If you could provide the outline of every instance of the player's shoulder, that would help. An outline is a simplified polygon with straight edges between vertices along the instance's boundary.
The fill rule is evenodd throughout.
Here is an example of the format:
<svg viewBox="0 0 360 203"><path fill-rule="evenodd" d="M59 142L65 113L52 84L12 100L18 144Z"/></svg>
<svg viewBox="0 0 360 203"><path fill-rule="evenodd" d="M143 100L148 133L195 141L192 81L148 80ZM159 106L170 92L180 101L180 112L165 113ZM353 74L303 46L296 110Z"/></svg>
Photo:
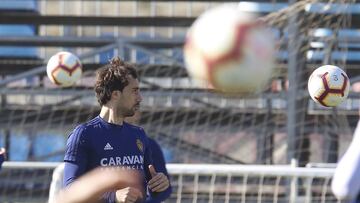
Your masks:
<svg viewBox="0 0 360 203"><path fill-rule="evenodd" d="M85 135L90 132L94 130L92 129L98 128L100 126L100 122L98 118L96 117L84 123L82 123L76 126L74 129L72 134L78 134Z"/></svg>
<svg viewBox="0 0 360 203"><path fill-rule="evenodd" d="M78 128L84 130L90 130L94 128L98 128L100 126L101 122L98 116L84 123L80 124L75 128Z"/></svg>
<svg viewBox="0 0 360 203"><path fill-rule="evenodd" d="M144 136L146 136L146 134L143 128L139 126L134 125L126 122L124 122L124 124L128 130L129 130L133 132L139 133Z"/></svg>
<svg viewBox="0 0 360 203"><path fill-rule="evenodd" d="M152 138L148 137L148 141L151 146L155 147L160 148L160 147L159 143Z"/></svg>
<svg viewBox="0 0 360 203"><path fill-rule="evenodd" d="M124 121L124 125L126 125L126 127L132 130L140 131L144 131L144 129L142 127L132 124L125 122Z"/></svg>
<svg viewBox="0 0 360 203"><path fill-rule="evenodd" d="M85 128L89 129L93 128L97 128L100 127L101 123L101 120L99 116L96 116L96 117L90 120L85 123L84 124Z"/></svg>

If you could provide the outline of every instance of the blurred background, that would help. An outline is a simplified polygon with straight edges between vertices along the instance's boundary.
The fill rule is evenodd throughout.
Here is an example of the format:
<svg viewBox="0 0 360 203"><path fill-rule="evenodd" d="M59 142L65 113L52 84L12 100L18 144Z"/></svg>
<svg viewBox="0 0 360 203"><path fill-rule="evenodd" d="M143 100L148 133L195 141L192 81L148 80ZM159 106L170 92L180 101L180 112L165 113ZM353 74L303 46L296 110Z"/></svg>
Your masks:
<svg viewBox="0 0 360 203"><path fill-rule="evenodd" d="M95 70L103 66L115 55L137 65L140 74L143 99L141 111L135 120L149 135L160 143L167 162L174 167L208 164L234 164L240 168L261 165L254 177L248 179L249 171L231 173L227 171L212 171L210 166L204 175L200 172L184 175L169 168L172 175L174 190L170 202L336 202L329 189L331 173L325 169L332 168L349 145L358 120L360 82L360 40L359 21L360 5L355 1L346 0L324 1L319 0L285 1L281 0L227 1L197 0L163 1L67 0L0 0L0 145L8 149L8 161L0 175L0 202L46 202L52 171L57 164L62 161L67 137L75 126L96 116L100 109L92 89L94 82ZM198 16L205 11L224 2L232 2L242 11L259 14L272 29L277 41L277 65L266 90L258 94L243 96L225 96L206 90L206 84L200 85L188 77L183 60L183 45L187 30ZM326 108L313 103L307 92L307 80L311 72L323 64L334 64L344 69L350 78L351 86L349 98L336 108ZM60 88L52 84L46 76L46 63L51 56L60 51L69 51L79 56L83 65L83 77L72 88ZM318 173L297 172L293 174L271 174L266 179L267 170L279 165L288 167L292 160L296 160L295 168L324 169ZM295 191L288 183L295 177L302 177L295 180ZM294 191L295 197L289 196L289 190Z"/></svg>

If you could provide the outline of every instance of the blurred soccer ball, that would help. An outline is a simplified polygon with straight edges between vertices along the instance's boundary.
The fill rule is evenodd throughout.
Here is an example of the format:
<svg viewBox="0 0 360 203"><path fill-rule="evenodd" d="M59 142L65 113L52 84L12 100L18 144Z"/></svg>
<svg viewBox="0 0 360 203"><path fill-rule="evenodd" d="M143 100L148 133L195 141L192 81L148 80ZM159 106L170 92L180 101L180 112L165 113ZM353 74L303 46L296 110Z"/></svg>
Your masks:
<svg viewBox="0 0 360 203"><path fill-rule="evenodd" d="M311 97L315 102L320 104L326 107L333 107L338 105L347 98L349 92L349 88L350 84L349 79L346 73L340 68L336 66L332 65L325 65L316 69L310 76L308 82L308 90Z"/></svg>
<svg viewBox="0 0 360 203"><path fill-rule="evenodd" d="M48 62L47 65L47 74L52 83L56 84L56 85L64 87L68 87L74 84L75 82L79 80L82 74L82 66L80 61L77 56L69 52L59 52L51 57Z"/></svg>
<svg viewBox="0 0 360 203"><path fill-rule="evenodd" d="M186 66L189 74L192 78L208 82L216 89L223 92L240 93L248 93L260 91L268 81L271 75L274 64L275 58L274 38L271 31L259 20L254 16L238 10L236 4L225 4L205 12L196 20L188 31L184 49L184 54Z"/></svg>

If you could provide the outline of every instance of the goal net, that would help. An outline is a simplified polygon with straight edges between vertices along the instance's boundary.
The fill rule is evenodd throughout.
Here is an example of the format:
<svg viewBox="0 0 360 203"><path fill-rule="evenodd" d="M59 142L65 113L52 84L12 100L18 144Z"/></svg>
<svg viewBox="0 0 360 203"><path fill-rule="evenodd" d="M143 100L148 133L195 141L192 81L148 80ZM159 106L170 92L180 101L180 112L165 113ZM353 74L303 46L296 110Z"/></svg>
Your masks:
<svg viewBox="0 0 360 203"><path fill-rule="evenodd" d="M100 109L92 89L96 69L106 64L109 58L117 54L128 61L137 64L140 75L143 100L140 113L129 121L141 125L150 137L154 138L161 144L167 161L175 163L254 164L288 164L292 158L297 159L301 167L310 162L335 163L349 144L357 119L358 99L351 97L338 107L330 109L319 106L312 101L307 92L307 79L311 71L323 64L332 64L340 66L346 70L350 78L356 74L356 50L358 46L356 41L348 41L359 35L352 25L351 20L353 0L340 0L323 2L316 0L298 1L292 4L274 1L266 3L260 2L242 2L237 5L240 10L259 14L267 24L271 26L277 39L277 64L267 89L259 94L245 96L226 96L214 93L198 86L188 76L183 64L182 47L185 34L192 21L204 11L220 3L174 1L170 2L86 1L38 1L38 12L44 19L39 24L33 38L15 38L35 47L39 56L34 58L14 57L1 57L0 64L5 68L0 82L1 96L0 121L0 146L6 146L9 150L10 161L62 161L67 136L75 126L96 116ZM84 73L82 79L72 88L60 88L51 84L46 75L45 65L50 56L61 50L73 52L82 60ZM46 16L68 16L74 18L72 23L50 25L46 23ZM89 16L105 20L112 17L120 24L115 25L108 21L102 24L86 21L81 21L76 16ZM142 17L153 19L147 25ZM31 180L36 175L29 175L24 181ZM1 185L1 191L7 191L8 186ZM129 17L134 24L124 22Z"/></svg>
<svg viewBox="0 0 360 203"><path fill-rule="evenodd" d="M334 169L328 168L319 168L266 165L238 165L234 164L230 165L218 164L168 164L167 167L172 180L173 193L166 202L186 203L189 202L222 202L226 203L233 202L251 203L268 202L288 202L293 203L298 202L307 203L320 202L318 203L338 202L332 194L330 188L331 179ZM9 162L4 165L4 170L0 176L2 179L1 185L6 185L7 189L1 191L2 198L2 202L47 202L52 203L62 184L63 170L64 165L59 163L21 162L14 163ZM34 177L29 180L29 176ZM28 180L26 183L24 179Z"/></svg>

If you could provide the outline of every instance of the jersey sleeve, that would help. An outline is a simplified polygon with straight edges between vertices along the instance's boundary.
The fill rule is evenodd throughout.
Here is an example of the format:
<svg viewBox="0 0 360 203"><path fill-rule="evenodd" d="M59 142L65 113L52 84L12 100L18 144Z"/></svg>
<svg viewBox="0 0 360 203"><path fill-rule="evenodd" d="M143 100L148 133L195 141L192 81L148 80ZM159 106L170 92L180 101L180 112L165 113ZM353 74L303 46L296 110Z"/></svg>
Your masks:
<svg viewBox="0 0 360 203"><path fill-rule="evenodd" d="M164 156L161 148L159 144L154 140L150 138L149 137L149 141L152 153L152 159L154 166L158 172L161 172L168 176L169 176L166 168L166 164Z"/></svg>
<svg viewBox="0 0 360 203"><path fill-rule="evenodd" d="M169 176L169 175L166 168L166 164L164 156L160 146L159 145L156 141L150 138L148 139L152 154L152 158L153 164L157 172L159 172L163 173L167 176L170 181ZM149 194L146 199L146 203L155 203L162 202L169 198L172 192L172 190L171 183L168 188L164 191L160 192L151 192L149 189Z"/></svg>
<svg viewBox="0 0 360 203"><path fill-rule="evenodd" d="M144 169L146 181L148 181L152 178L149 169L149 165L153 165L152 152L149 141L147 136L145 136L144 142L145 146L144 157Z"/></svg>
<svg viewBox="0 0 360 203"><path fill-rule="evenodd" d="M331 187L333 192L337 198L342 200L346 199L347 200L351 200L355 199L360 192L360 146L360 121L359 121L356 129L353 136L353 139L349 147L343 156L338 163L334 174Z"/></svg>
<svg viewBox="0 0 360 203"><path fill-rule="evenodd" d="M87 159L87 147L86 134L85 136L86 130L84 126L78 126L78 127L74 129L72 133L69 136L67 141L65 154L64 161L71 162L79 163Z"/></svg>
<svg viewBox="0 0 360 203"><path fill-rule="evenodd" d="M74 180L86 172L86 168L88 160L88 153L87 142L85 139L85 131L84 127L80 126L79 125L69 136L67 142L65 154L64 159L65 164L64 169L64 177L63 182L64 186L66 186L73 182Z"/></svg>
<svg viewBox="0 0 360 203"><path fill-rule="evenodd" d="M84 173L84 169L81 168L80 169L78 165L71 162L65 162L64 169L64 185L68 186L69 185L78 177L80 176L80 174ZM101 198L102 202L107 203L115 203L115 191L110 191L104 193ZM49 203L51 203L50 201Z"/></svg>

